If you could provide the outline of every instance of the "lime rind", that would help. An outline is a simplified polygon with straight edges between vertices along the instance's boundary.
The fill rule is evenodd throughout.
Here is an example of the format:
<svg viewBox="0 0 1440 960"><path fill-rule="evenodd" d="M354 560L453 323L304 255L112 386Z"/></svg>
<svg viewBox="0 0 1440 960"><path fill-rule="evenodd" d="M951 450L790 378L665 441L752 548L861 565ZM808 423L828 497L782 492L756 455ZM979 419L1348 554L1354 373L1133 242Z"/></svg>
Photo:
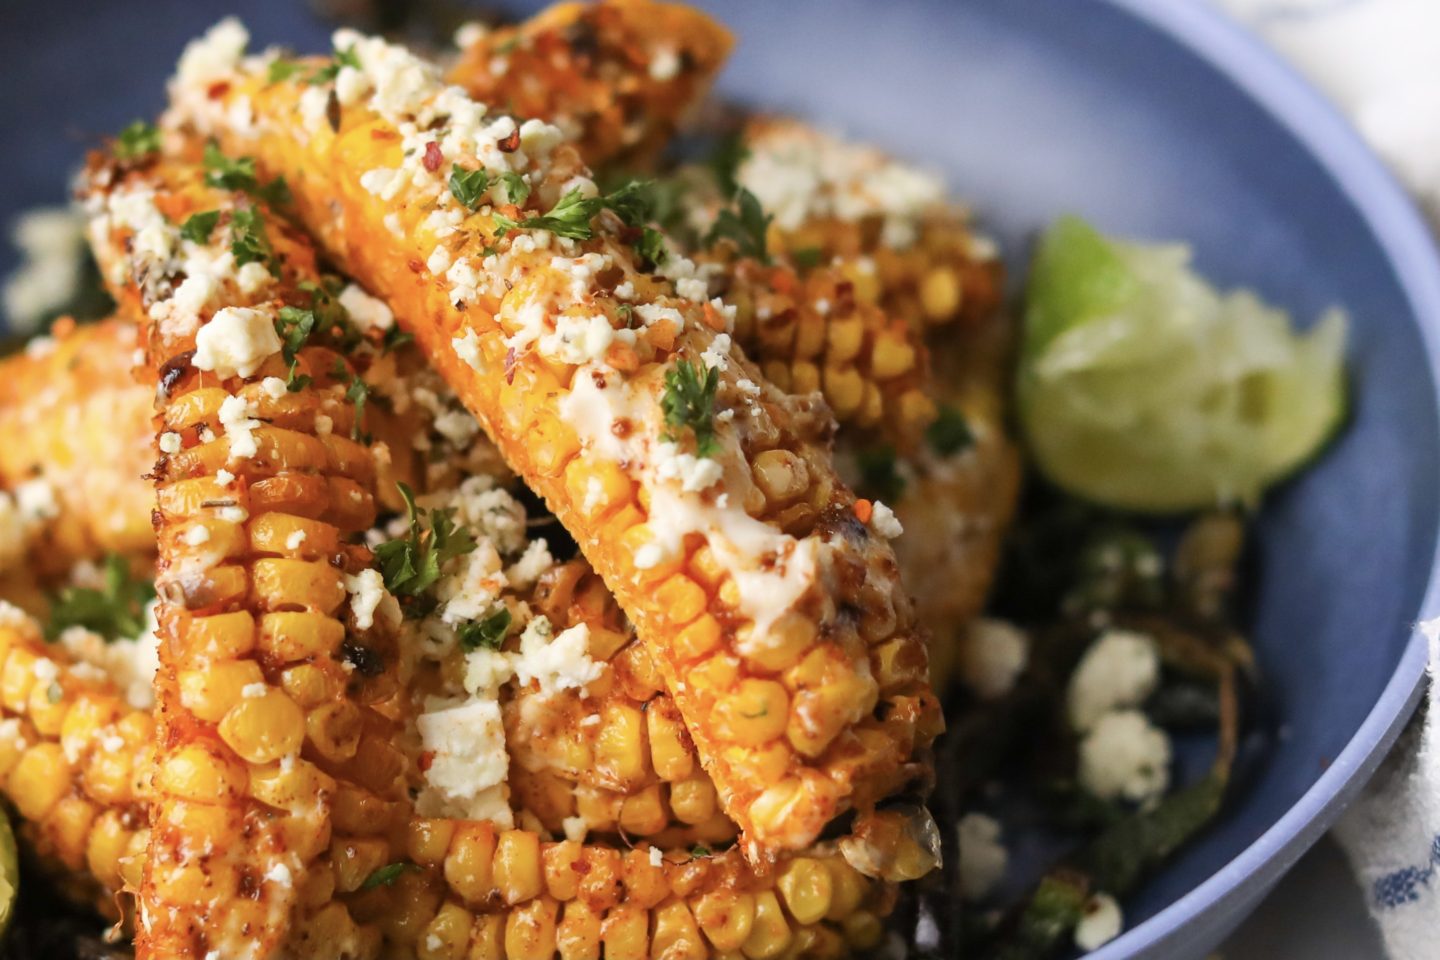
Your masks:
<svg viewBox="0 0 1440 960"><path fill-rule="evenodd" d="M1020 416L1038 467L1060 486L1083 497L1120 508L1151 512L1183 511L1234 501L1254 503L1265 489L1306 462L1336 430L1346 409L1343 358L1347 323L1341 311L1331 310L1309 331L1295 332L1288 315L1245 290L1220 294L1191 269L1189 249L1178 245L1141 246L1111 241L1077 218L1064 218L1047 231L1038 248L1027 290L1026 330L1018 382Z"/></svg>

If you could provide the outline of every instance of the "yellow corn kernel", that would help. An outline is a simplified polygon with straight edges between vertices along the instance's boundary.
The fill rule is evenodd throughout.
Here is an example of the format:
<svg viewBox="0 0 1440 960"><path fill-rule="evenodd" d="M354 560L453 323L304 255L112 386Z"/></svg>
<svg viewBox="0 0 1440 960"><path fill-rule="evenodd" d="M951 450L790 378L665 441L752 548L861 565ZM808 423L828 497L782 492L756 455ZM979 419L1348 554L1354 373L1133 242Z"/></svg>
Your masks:
<svg viewBox="0 0 1440 960"><path fill-rule="evenodd" d="M689 778L695 770L695 759L691 740L677 709L669 698L661 696L651 700L645 712L652 765L657 776L666 781L681 781Z"/></svg>
<svg viewBox="0 0 1440 960"><path fill-rule="evenodd" d="M249 785L251 794L256 800L278 809L295 811L314 802L314 798L323 794L329 795L336 790L336 784L334 780L309 761L298 759L291 762L251 767L249 771Z"/></svg>
<svg viewBox="0 0 1440 960"><path fill-rule="evenodd" d="M722 637L722 630L718 621L708 613L701 616L679 631L675 636L675 657L682 662L697 659L715 649L720 644Z"/></svg>
<svg viewBox="0 0 1440 960"><path fill-rule="evenodd" d="M528 902L509 911L506 920L504 941L507 959L512 960L552 960L556 950L556 930L557 904L548 898L540 898Z"/></svg>
<svg viewBox="0 0 1440 960"><path fill-rule="evenodd" d="M430 867L438 866L443 863L455 833L456 821L449 819L412 819L407 826L407 838L406 849L410 859L418 865Z"/></svg>
<svg viewBox="0 0 1440 960"><path fill-rule="evenodd" d="M741 947L744 954L752 960L767 960L784 952L792 940L792 932L774 892L768 889L754 894L755 909L751 930Z"/></svg>
<svg viewBox="0 0 1440 960"><path fill-rule="evenodd" d="M823 373L823 391L838 419L849 419L859 410L864 398L864 381L859 371L852 367L825 366Z"/></svg>
<svg viewBox="0 0 1440 960"><path fill-rule="evenodd" d="M6 784L6 793L11 797L22 817L27 820L36 821L43 819L71 788L72 771L59 744L51 742L42 742L24 752L10 772Z"/></svg>
<svg viewBox="0 0 1440 960"><path fill-rule="evenodd" d="M907 373L916 366L916 353L914 348L902 334L884 334L877 338L871 356L871 372L877 379L886 380Z"/></svg>
<svg viewBox="0 0 1440 960"><path fill-rule="evenodd" d="M543 884L539 840L538 836L532 832L520 830L506 830L499 835L494 858L494 884L505 903L514 904L537 897L543 892Z"/></svg>
<svg viewBox="0 0 1440 960"><path fill-rule="evenodd" d="M646 960L649 956L649 917L648 910L637 905L627 903L611 908L602 924L602 938L605 960Z"/></svg>
<svg viewBox="0 0 1440 960"><path fill-rule="evenodd" d="M267 687L260 696L244 696L225 716L219 725L219 735L236 753L251 763L265 763L297 754L304 741L306 728L305 717L298 705L279 689Z"/></svg>
<svg viewBox="0 0 1440 960"><path fill-rule="evenodd" d="M832 894L829 908L826 913L825 919L832 922L839 922L854 913L860 906L867 892L867 884L865 878L841 857L829 857L824 862L832 877Z"/></svg>
<svg viewBox="0 0 1440 960"><path fill-rule="evenodd" d="M693 914L710 943L720 952L739 950L749 937L755 915L755 901L753 895L725 890L717 890L700 896L691 903Z"/></svg>
<svg viewBox="0 0 1440 960"><path fill-rule="evenodd" d="M330 858L334 872L336 888L345 894L358 890L375 872L389 863L390 849L387 841L380 838L339 840L332 844Z"/></svg>
<svg viewBox="0 0 1440 960"><path fill-rule="evenodd" d="M631 785L643 782L648 774L648 751L645 744L645 722L641 710L634 704L613 700L606 703L601 712L601 721L594 745L596 772L610 782L620 785Z"/></svg>
<svg viewBox="0 0 1440 960"><path fill-rule="evenodd" d="M0 698L7 709L14 713L25 713L31 689L36 683L35 665L40 658L31 651L22 647L17 647L11 650L4 663L3 671L0 675Z"/></svg>
<svg viewBox="0 0 1440 960"><path fill-rule="evenodd" d="M229 613L193 618L188 624L186 652L190 657L216 661L228 661L246 656L255 649L255 629L253 617L247 610Z"/></svg>
<svg viewBox="0 0 1440 960"><path fill-rule="evenodd" d="M622 874L626 892L626 901L648 909L663 901L670 893L663 866L655 866L648 848L634 848L624 854L622 860Z"/></svg>
<svg viewBox="0 0 1440 960"><path fill-rule="evenodd" d="M416 871L404 871L396 878L391 887L392 896L390 900L392 909L380 916L380 927L389 941L401 944L411 944L417 942L425 928L432 922L440 906L442 895L441 886L436 879L425 873Z"/></svg>
<svg viewBox="0 0 1440 960"><path fill-rule="evenodd" d="M504 939L505 917L503 913L479 914L476 918L467 960L506 960Z"/></svg>
<svg viewBox="0 0 1440 960"><path fill-rule="evenodd" d="M601 945L602 917L590 904L582 900L571 900L562 905L560 919L557 929L557 949L561 960L599 960Z"/></svg>
<svg viewBox="0 0 1440 960"><path fill-rule="evenodd" d="M747 678L741 682L735 692L721 700L717 707L717 721L730 739L744 746L761 746L784 735L789 716L789 698L784 686L774 681Z"/></svg>
<svg viewBox="0 0 1440 960"><path fill-rule="evenodd" d="M461 822L456 826L450 848L445 858L443 872L447 884L469 904L481 905L495 888L493 863L497 844L494 828L487 822Z"/></svg>
<svg viewBox="0 0 1440 960"><path fill-rule="evenodd" d="M822 862L812 858L800 857L787 863L780 874L777 885L786 908L797 923L804 926L816 923L825 916L831 905L833 884L831 873Z"/></svg>
<svg viewBox="0 0 1440 960"><path fill-rule="evenodd" d="M614 461L582 455L571 461L565 472L565 481L570 500L585 521L598 521L633 498L633 484Z"/></svg>
<svg viewBox="0 0 1440 960"><path fill-rule="evenodd" d="M252 593L256 600L271 610L297 607L308 608L332 616L348 598L341 573L327 563L280 558L262 558L253 564L253 584Z"/></svg>
<svg viewBox="0 0 1440 960"><path fill-rule="evenodd" d="M963 290L960 278L951 267L938 266L928 271L921 281L919 292L921 305L925 318L932 323L942 322L954 316L962 304Z"/></svg>
<svg viewBox="0 0 1440 960"><path fill-rule="evenodd" d="M157 773L157 789L179 799L222 804L234 802L248 781L245 772L241 766L202 744L192 743L184 746L163 760Z"/></svg>
<svg viewBox="0 0 1440 960"><path fill-rule="evenodd" d="M314 664L302 663L285 669L281 675L281 685L285 692L303 708L309 708L331 701L340 696L343 688L341 681L333 674Z"/></svg>
<svg viewBox="0 0 1440 960"><path fill-rule="evenodd" d="M60 799L51 810L43 825L43 832L51 844L58 859L72 871L78 871L84 862L89 831L98 811L94 804L82 797L72 795Z"/></svg>
<svg viewBox="0 0 1440 960"><path fill-rule="evenodd" d="M652 947L656 955L677 960L704 960L709 954L693 916L684 901L674 900L661 906L655 911Z"/></svg>
<svg viewBox="0 0 1440 960"><path fill-rule="evenodd" d="M620 809L619 824L626 833L641 836L648 836L658 833L668 825L669 820L659 784L651 784L643 789L624 798Z"/></svg>
<svg viewBox="0 0 1440 960"><path fill-rule="evenodd" d="M85 865L91 875L104 887L111 890L118 889L122 883L121 861L124 856L132 833L124 826L121 811L111 809L103 812L96 819L87 837L85 855Z"/></svg>
<svg viewBox="0 0 1440 960"><path fill-rule="evenodd" d="M261 619L260 634L260 647L267 655L283 662L291 662L332 655L344 640L345 628L338 620L314 611L285 611L265 614Z"/></svg>
<svg viewBox="0 0 1440 960"><path fill-rule="evenodd" d="M210 723L218 723L243 697L244 688L264 683L264 676L258 663L252 660L231 660L212 663L197 668L179 671L178 678L181 705L201 720Z"/></svg>
<svg viewBox="0 0 1440 960"><path fill-rule="evenodd" d="M884 921L872 912L861 910L850 914L841 921L847 944L855 950L861 952L870 950L878 946L885 934Z"/></svg>
<svg viewBox="0 0 1440 960"><path fill-rule="evenodd" d="M340 700L318 706L305 714L305 726L306 736L323 758L331 762L339 762L355 756L359 745L364 723L364 716L360 707L347 700Z"/></svg>
<svg viewBox="0 0 1440 960"><path fill-rule="evenodd" d="M705 592L696 582L681 574L677 573L664 580L653 592L657 609L662 610L670 624L678 628L690 623L706 611L707 598Z"/></svg>
<svg viewBox="0 0 1440 960"><path fill-rule="evenodd" d="M445 902L440 908L417 940L417 960L462 960L470 941L474 917L470 912L458 904Z"/></svg>
<svg viewBox="0 0 1440 960"><path fill-rule="evenodd" d="M746 647L748 659L761 669L774 672L783 671L797 662L816 643L817 629L815 622L809 617L793 609L781 615L770 627L763 640L756 642L752 640Z"/></svg>
<svg viewBox="0 0 1440 960"><path fill-rule="evenodd" d="M752 468L755 482L771 505L784 504L798 497L808 489L810 481L809 473L804 460L791 451L780 449L763 451L755 458Z"/></svg>
<svg viewBox="0 0 1440 960"><path fill-rule="evenodd" d="M670 785L669 806L675 818L683 823L694 825L703 823L715 816L718 810L718 798L712 781L702 774L691 779L675 782Z"/></svg>
<svg viewBox="0 0 1440 960"><path fill-rule="evenodd" d="M549 896L561 902L572 900L577 896L579 889L581 864L584 848L580 842L568 840L559 842L544 844L542 851L544 889Z"/></svg>

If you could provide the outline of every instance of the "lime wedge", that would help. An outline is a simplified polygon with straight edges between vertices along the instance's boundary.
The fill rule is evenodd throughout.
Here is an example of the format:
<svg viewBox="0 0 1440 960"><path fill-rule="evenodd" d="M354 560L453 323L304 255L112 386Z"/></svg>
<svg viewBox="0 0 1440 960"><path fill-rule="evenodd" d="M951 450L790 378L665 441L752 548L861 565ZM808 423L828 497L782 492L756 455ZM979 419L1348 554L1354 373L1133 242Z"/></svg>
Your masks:
<svg viewBox="0 0 1440 960"><path fill-rule="evenodd" d="M1076 217L1058 220L1040 240L1027 286L1025 324L1017 385L1021 423L1038 467L1057 485L1081 497L1119 508L1149 512L1181 511L1232 502L1255 503L1265 488L1307 462L1335 431L1345 413L1344 349L1347 319L1332 309L1310 331L1295 332L1287 313L1264 303L1248 290L1220 293L1190 268L1190 250L1182 245L1139 246L1109 239Z"/></svg>
<svg viewBox="0 0 1440 960"><path fill-rule="evenodd" d="M19 888L19 869L16 843L8 817L0 813L0 937L8 929Z"/></svg>

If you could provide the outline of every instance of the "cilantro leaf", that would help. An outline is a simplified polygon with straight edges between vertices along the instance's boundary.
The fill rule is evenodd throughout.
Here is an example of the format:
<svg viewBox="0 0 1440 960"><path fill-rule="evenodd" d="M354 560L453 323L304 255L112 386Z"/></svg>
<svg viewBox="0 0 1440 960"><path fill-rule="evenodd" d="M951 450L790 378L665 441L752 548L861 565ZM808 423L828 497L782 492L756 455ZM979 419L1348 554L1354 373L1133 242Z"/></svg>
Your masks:
<svg viewBox="0 0 1440 960"><path fill-rule="evenodd" d="M507 171L501 175L501 179L505 186L507 201L520 207L530 196L531 188L521 175L513 171Z"/></svg>
<svg viewBox="0 0 1440 960"><path fill-rule="evenodd" d="M187 218L181 228L181 237L197 244L203 244L207 242L210 235L218 223L220 216L220 211L207 211L193 214Z"/></svg>
<svg viewBox="0 0 1440 960"><path fill-rule="evenodd" d="M267 72L267 84L274 84L286 81L301 71L302 65L295 61L282 58L278 58L270 62Z"/></svg>
<svg viewBox="0 0 1440 960"><path fill-rule="evenodd" d="M906 483L905 478L899 473L895 449L887 445L861 450L857 458L860 475L859 489L866 495L890 503L897 501L903 493Z"/></svg>
<svg viewBox="0 0 1440 960"><path fill-rule="evenodd" d="M415 504L413 492L407 484L400 482L397 486L405 503L409 520L409 529L406 536L380 544L375 551L386 586L394 595L416 597L423 593L439 579L441 567L447 560L467 554L475 549L476 544L466 531L457 530L453 521L453 512L448 510L429 510L430 527L427 531Z"/></svg>
<svg viewBox="0 0 1440 960"><path fill-rule="evenodd" d="M351 439L359 441L362 435L362 427L364 420L365 406L370 394L370 389L357 373L352 378L345 394L346 399L354 405L354 419L351 431Z"/></svg>
<svg viewBox="0 0 1440 960"><path fill-rule="evenodd" d="M292 200L291 192L282 176L262 185L257 178L255 160L252 156L227 157L219 148L215 141L207 141L203 156L203 165L206 172L205 181L207 185L234 191L243 191L273 206L284 206Z"/></svg>
<svg viewBox="0 0 1440 960"><path fill-rule="evenodd" d="M480 205L481 199L489 187L489 175L487 169L466 170L455 163L449 179L449 189L455 199L468 208L474 210Z"/></svg>
<svg viewBox="0 0 1440 960"><path fill-rule="evenodd" d="M132 577L127 563L120 555L110 554L105 561L103 586L99 589L84 587L66 587L53 601L46 635L52 639L69 627L79 626L99 634L109 642L119 638L136 638L145 631L145 606L157 596L151 581Z"/></svg>
<svg viewBox="0 0 1440 960"><path fill-rule="evenodd" d="M702 844L696 844L691 851L691 857L698 858L707 857L711 856L712 852L708 847Z"/></svg>
<svg viewBox="0 0 1440 960"><path fill-rule="evenodd" d="M822 250L818 247L806 247L792 251L790 255L796 267L802 269L812 269L821 263L823 256Z"/></svg>
<svg viewBox="0 0 1440 960"><path fill-rule="evenodd" d="M659 231L647 226L643 230L642 234L636 245L637 252L647 262L657 267L663 265L668 255L664 235Z"/></svg>
<svg viewBox="0 0 1440 960"><path fill-rule="evenodd" d="M578 188L567 192L546 214L517 221L501 216L495 217L498 237L513 229L542 229L570 239L585 240L593 236L591 220L604 209L611 209L627 226L639 228L649 219L648 186L644 181L634 180L608 194L586 198Z"/></svg>
<svg viewBox="0 0 1440 960"><path fill-rule="evenodd" d="M123 161L132 161L159 152L161 145L160 134L157 128L142 120L135 120L120 132L114 144L113 151L116 158Z"/></svg>
<svg viewBox="0 0 1440 960"><path fill-rule="evenodd" d="M311 378L305 375L297 375L299 353L315 328L316 316L313 310L306 310L289 306L281 307L275 320L275 329L282 342L282 355L288 364L287 388L291 392L295 392L309 385Z"/></svg>
<svg viewBox="0 0 1440 960"><path fill-rule="evenodd" d="M414 341L414 335L402 329L398 326L392 326L384 332L382 340L382 352L387 353L400 349Z"/></svg>
<svg viewBox="0 0 1440 960"><path fill-rule="evenodd" d="M975 441L974 435L964 415L954 407L942 406L936 420L926 429L926 438L932 449L943 456L953 455L973 445Z"/></svg>
<svg viewBox="0 0 1440 960"><path fill-rule="evenodd" d="M665 391L661 401L666 427L663 440L677 441L683 430L689 429L695 437L697 456L708 457L719 450L719 446L714 434L713 405L718 383L718 369L707 367L702 375L701 366L681 358L665 375Z"/></svg>
<svg viewBox="0 0 1440 960"><path fill-rule="evenodd" d="M279 275L279 266L265 230L264 220L258 209L251 207L241 207L232 212L231 229L231 252L238 267L253 262L265 263L273 275Z"/></svg>
<svg viewBox="0 0 1440 960"><path fill-rule="evenodd" d="M358 56L352 46L335 52L330 63L318 70L307 79L307 83L311 85L320 85L335 80L343 66L358 70L362 69Z"/></svg>
<svg viewBox="0 0 1440 960"><path fill-rule="evenodd" d="M764 213L758 200L750 191L741 187L736 196L736 209L725 209L721 210L707 238L707 246L722 238L729 239L735 243L741 255L755 258L766 264L770 262L766 234L773 216Z"/></svg>
<svg viewBox="0 0 1440 960"><path fill-rule="evenodd" d="M369 875L360 886L360 890L370 890L380 886L390 887L404 872L419 871L420 867L407 861L401 861L388 864L378 868Z"/></svg>
<svg viewBox="0 0 1440 960"><path fill-rule="evenodd" d="M506 636L512 621L512 616L508 608L502 607L481 620L468 622L459 629L459 641L462 648L468 652L482 647L492 650L499 650Z"/></svg>

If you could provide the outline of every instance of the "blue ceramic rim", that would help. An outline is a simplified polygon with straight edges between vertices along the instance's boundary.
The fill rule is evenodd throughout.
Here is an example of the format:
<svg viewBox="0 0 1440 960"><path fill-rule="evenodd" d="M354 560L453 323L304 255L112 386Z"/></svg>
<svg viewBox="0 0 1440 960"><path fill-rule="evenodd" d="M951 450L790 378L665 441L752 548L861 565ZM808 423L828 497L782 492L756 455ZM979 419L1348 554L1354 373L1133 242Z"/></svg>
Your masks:
<svg viewBox="0 0 1440 960"><path fill-rule="evenodd" d="M1332 105L1257 38L1206 2L1165 0L1107 0L1175 40L1220 71L1309 149L1366 222L1388 257L1416 317L1434 381L1440 385L1440 255L1430 230L1401 186ZM1162 946L1182 946L1190 928L1258 884L1269 888L1323 834L1371 777L1420 700L1427 659L1427 640L1415 629L1391 680L1350 742L1303 796L1269 829L1198 887L1090 956L1089 960L1122 960ZM1418 619L1440 616L1440 550L1438 546Z"/></svg>

